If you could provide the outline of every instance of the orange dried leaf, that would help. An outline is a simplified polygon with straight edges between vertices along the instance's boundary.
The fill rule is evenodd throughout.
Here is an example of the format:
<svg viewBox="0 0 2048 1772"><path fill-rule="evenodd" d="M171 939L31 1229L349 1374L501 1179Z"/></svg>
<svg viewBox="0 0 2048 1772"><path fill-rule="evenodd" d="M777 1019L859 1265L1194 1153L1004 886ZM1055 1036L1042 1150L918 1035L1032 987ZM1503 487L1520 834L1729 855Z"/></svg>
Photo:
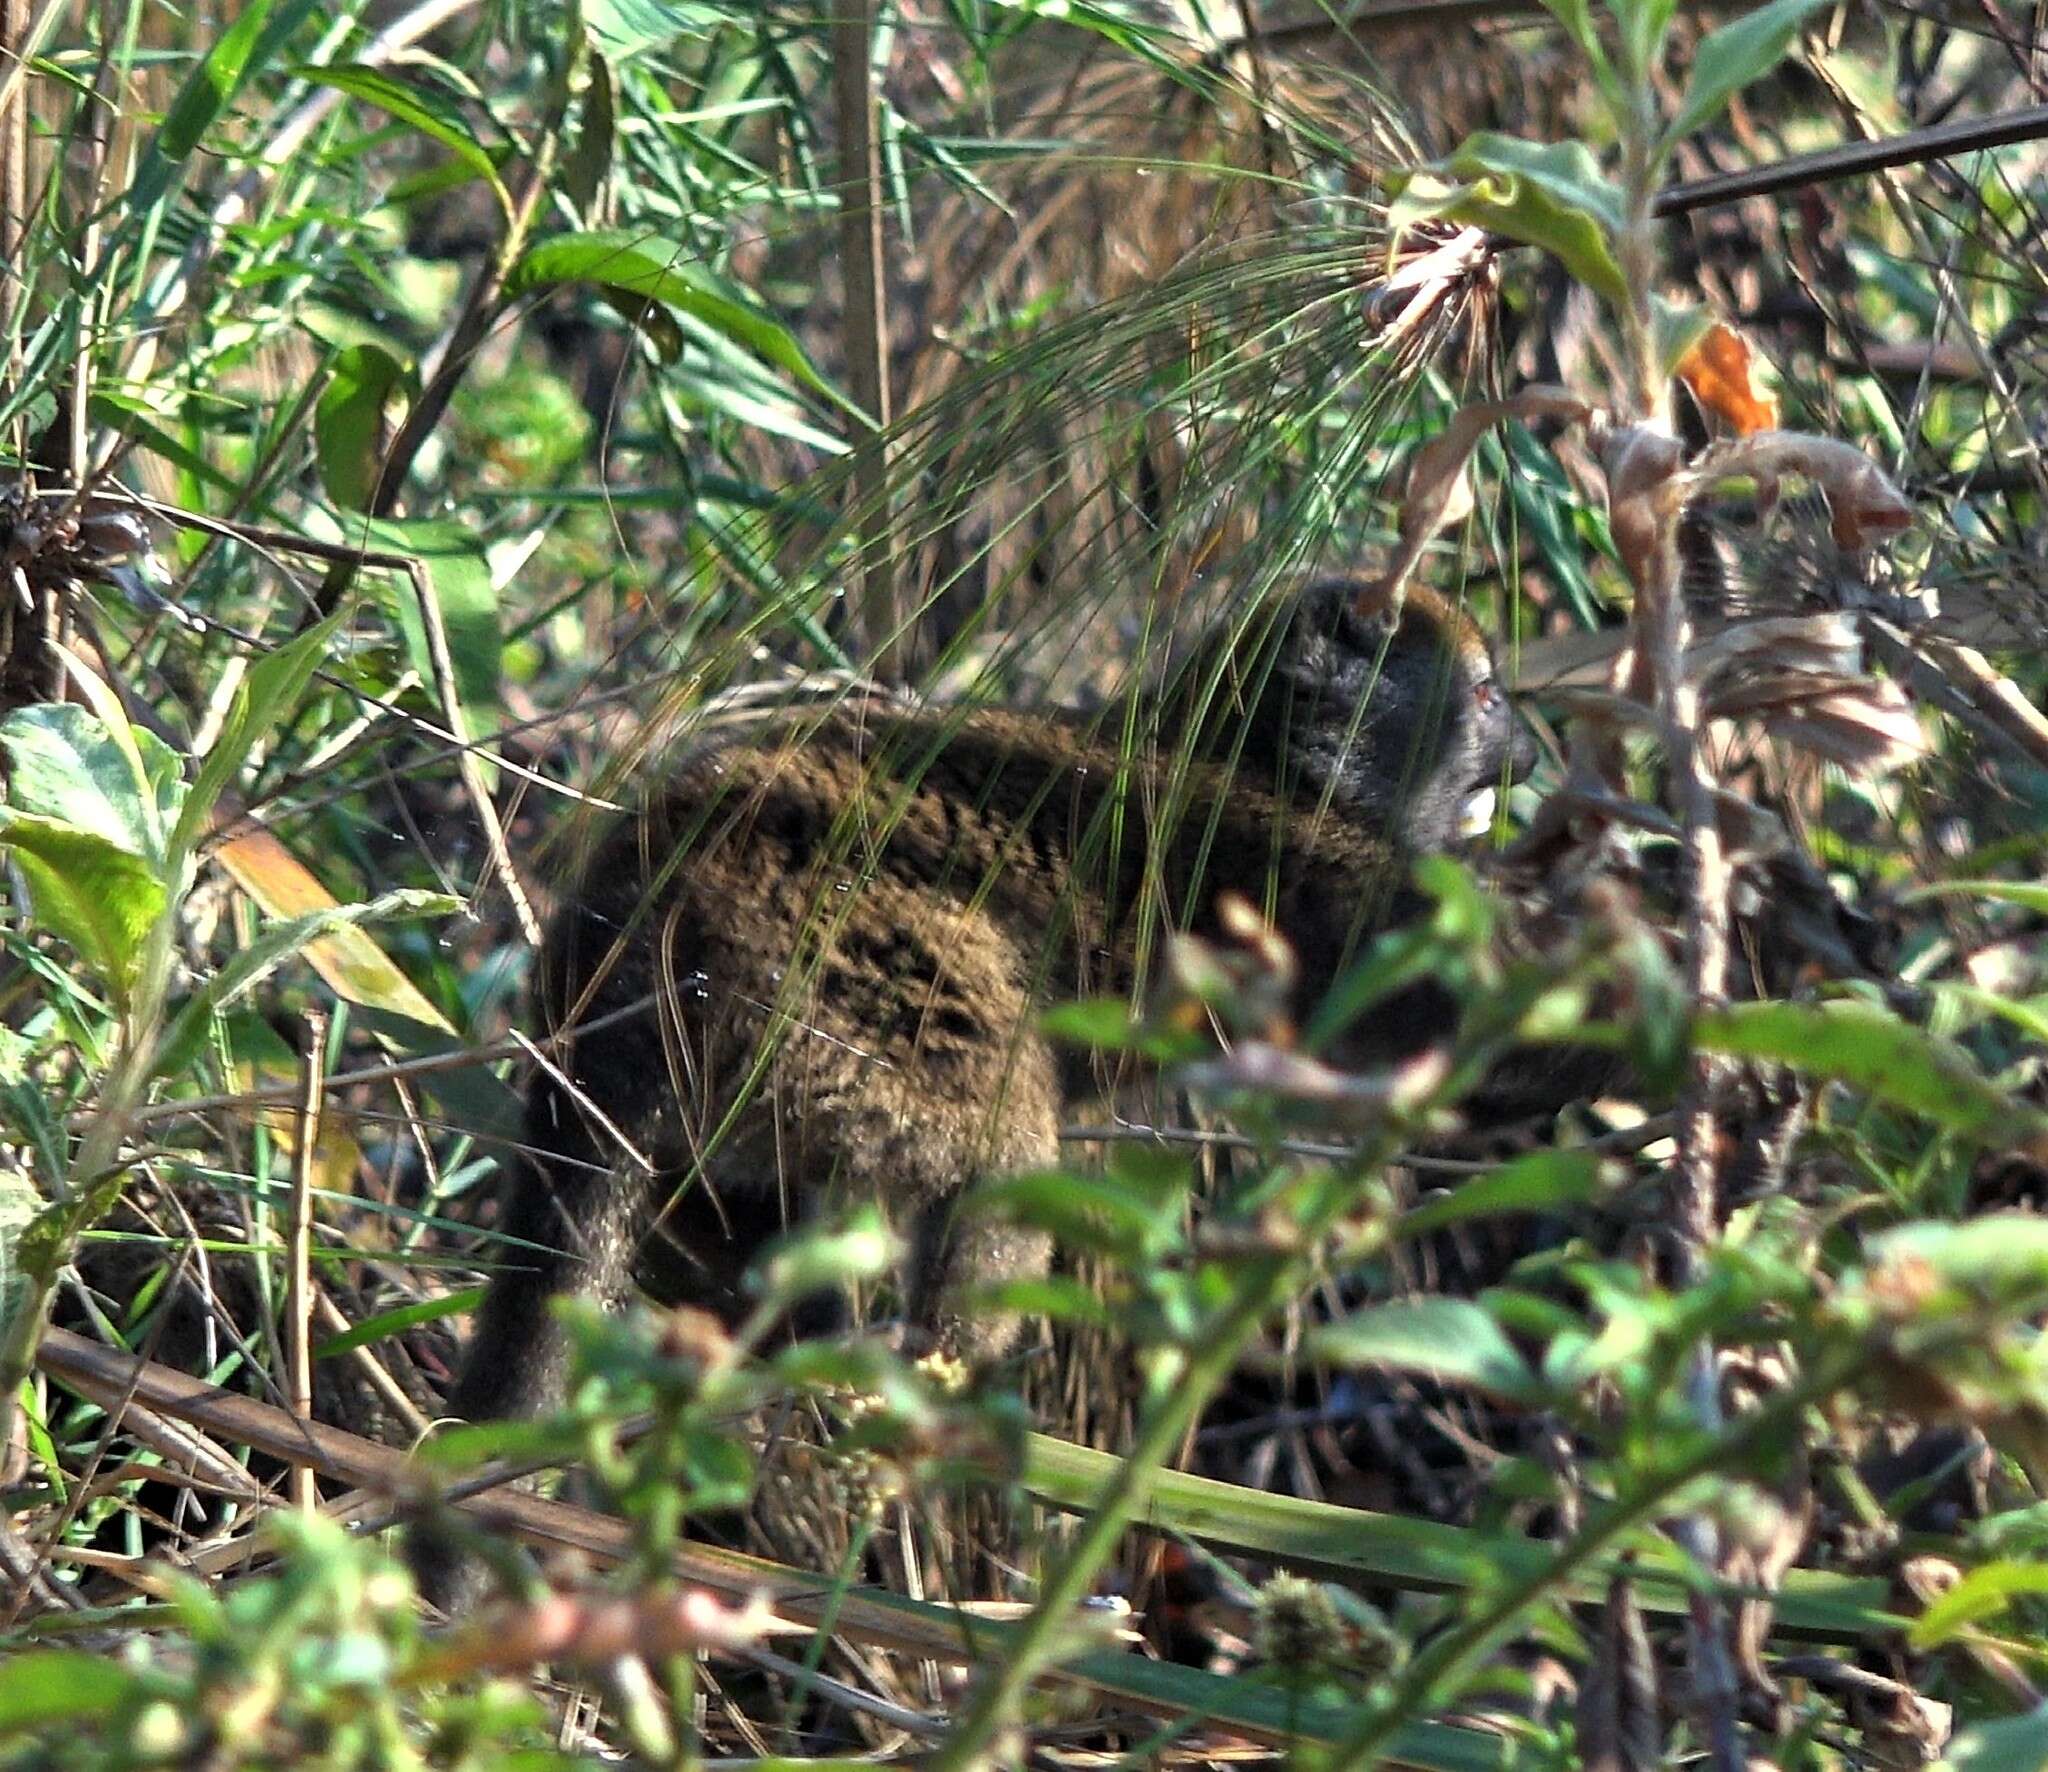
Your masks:
<svg viewBox="0 0 2048 1772"><path fill-rule="evenodd" d="M1714 322L1677 365L1677 374L1704 410L1725 421L1740 437L1776 428L1779 416L1776 398L1761 385L1760 360L1746 339L1723 322Z"/></svg>

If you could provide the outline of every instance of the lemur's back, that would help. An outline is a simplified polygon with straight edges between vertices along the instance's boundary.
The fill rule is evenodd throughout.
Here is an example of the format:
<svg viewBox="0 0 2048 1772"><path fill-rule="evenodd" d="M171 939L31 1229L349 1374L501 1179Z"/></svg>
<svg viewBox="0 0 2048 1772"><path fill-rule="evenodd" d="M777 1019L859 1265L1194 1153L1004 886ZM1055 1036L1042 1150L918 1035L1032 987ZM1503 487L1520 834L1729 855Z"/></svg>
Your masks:
<svg viewBox="0 0 2048 1772"><path fill-rule="evenodd" d="M902 1299L909 1320L971 1360L1002 1352L1014 1327L965 1308L973 1285L1045 1268L1044 1237L953 1211L976 1178L1051 1164L1071 1079L1036 1026L1042 1005L1078 994L1127 993L1164 927L1203 928L1219 892L1234 889L1273 916L1318 991L1373 932L1410 914L1409 857L1442 844L1506 769L1508 729L1484 646L1468 622L1423 592L1392 614L1350 585L1307 592L1256 666L1214 652L1158 739L1133 746L1065 719L996 711L913 712L858 703L763 741L722 743L689 756L600 842L546 944L539 997L545 1032L566 1037L529 1096L529 1141L546 1156L518 1174L503 1229L553 1254L516 1249L488 1295L452 1410L470 1418L531 1411L558 1390L562 1352L546 1303L565 1290L619 1297L639 1269L664 1292L731 1309L750 1249L829 1198L879 1201L910 1243ZM1362 1050L1409 1048L1444 1031L1388 1027Z"/></svg>

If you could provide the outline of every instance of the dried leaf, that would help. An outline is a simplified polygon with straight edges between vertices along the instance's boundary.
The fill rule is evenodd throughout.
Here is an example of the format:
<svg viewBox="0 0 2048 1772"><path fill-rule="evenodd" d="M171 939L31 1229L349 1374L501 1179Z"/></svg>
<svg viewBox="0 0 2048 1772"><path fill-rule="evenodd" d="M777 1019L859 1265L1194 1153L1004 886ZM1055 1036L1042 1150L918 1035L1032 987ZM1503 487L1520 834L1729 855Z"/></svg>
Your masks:
<svg viewBox="0 0 2048 1772"><path fill-rule="evenodd" d="M1925 759L1931 748L1914 705L1897 684L1887 679L1866 677L1785 694L1779 705L1762 713L1764 730L1772 737L1857 772L1882 776Z"/></svg>
<svg viewBox="0 0 2048 1772"><path fill-rule="evenodd" d="M1667 432L1643 426L1625 426L1612 431L1603 450L1603 464L1608 477L1610 526L1622 564L1638 594L1669 583L1676 569L1675 532L1687 488L1682 444Z"/></svg>
<svg viewBox="0 0 2048 1772"><path fill-rule="evenodd" d="M1463 475L1468 459L1485 432L1504 419L1558 418L1575 424L1589 421L1593 411L1585 402L1559 388L1538 384L1505 401L1476 403L1453 414L1442 433L1419 447L1413 456L1399 519L1400 544L1375 594L1383 601L1397 600L1430 540L1470 508L1470 494Z"/></svg>
<svg viewBox="0 0 2048 1772"><path fill-rule="evenodd" d="M1798 475L1814 483L1828 503L1832 539L1845 550L1861 550L1908 527L1913 517L1913 506L1875 463L1850 443L1805 433L1769 430L1709 450L1697 464L1700 479L1749 476L1758 482L1760 501L1767 504L1775 498L1777 483L1787 475Z"/></svg>
<svg viewBox="0 0 2048 1772"><path fill-rule="evenodd" d="M1779 421L1776 398L1762 386L1759 377L1760 360L1746 339L1727 325L1716 320L1680 361L1676 372L1704 410L1723 420L1741 437L1774 429Z"/></svg>

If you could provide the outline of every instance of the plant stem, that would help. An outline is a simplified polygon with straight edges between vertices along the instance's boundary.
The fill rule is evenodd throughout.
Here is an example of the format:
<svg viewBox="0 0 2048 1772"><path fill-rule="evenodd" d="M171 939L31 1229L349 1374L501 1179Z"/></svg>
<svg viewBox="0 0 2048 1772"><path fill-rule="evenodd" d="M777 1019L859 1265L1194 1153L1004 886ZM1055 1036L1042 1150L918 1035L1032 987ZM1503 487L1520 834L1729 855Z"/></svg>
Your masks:
<svg viewBox="0 0 2048 1772"><path fill-rule="evenodd" d="M1795 1429L1805 1411L1849 1382L1865 1357L1862 1347L1851 1345L1832 1351L1804 1379L1647 1482L1638 1494L1614 1501L1544 1564L1509 1586L1499 1599L1465 1624L1445 1633L1414 1659L1388 1700L1330 1750L1329 1769L1369 1767L1396 1732L1428 1707L1443 1685L1468 1671L1504 1638L1524 1611L1563 1585L1572 1573L1630 1531L1652 1522L1672 1496L1697 1479L1730 1465L1779 1432Z"/></svg>
<svg viewBox="0 0 2048 1772"><path fill-rule="evenodd" d="M1061 1653L1060 1638L1096 1574L1151 1493L1159 1473L1186 1430L1234 1368L1246 1345L1270 1316L1285 1305L1329 1230L1356 1199L1357 1189L1333 1183L1315 1201L1300 1228L1300 1254L1259 1256L1237 1269L1237 1293L1190 1350L1178 1381L1148 1407L1131 1447L1059 1565L1042 1580L1037 1601L976 1688L971 1703L941 1749L925 1763L926 1772L967 1772L1001 1729L1025 1690ZM1397 1129L1379 1134L1351 1172L1354 1177L1374 1174L1400 1145Z"/></svg>

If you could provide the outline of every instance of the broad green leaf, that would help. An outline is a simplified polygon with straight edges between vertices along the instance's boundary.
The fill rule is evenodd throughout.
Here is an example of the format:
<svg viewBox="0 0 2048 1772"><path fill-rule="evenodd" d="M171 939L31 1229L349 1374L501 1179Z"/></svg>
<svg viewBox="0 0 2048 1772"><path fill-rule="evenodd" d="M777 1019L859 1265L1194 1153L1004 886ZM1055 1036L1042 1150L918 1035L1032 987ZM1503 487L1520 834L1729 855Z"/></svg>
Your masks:
<svg viewBox="0 0 2048 1772"><path fill-rule="evenodd" d="M347 539L374 550L405 556L418 562L437 605L448 644L458 697L465 706L490 706L499 696L503 649L498 600L483 536L473 527L448 519L395 520L351 517L346 522ZM423 678L432 681L433 667L415 583L408 573L393 584L394 612L407 641L409 659Z"/></svg>
<svg viewBox="0 0 2048 1772"><path fill-rule="evenodd" d="M54 1723L78 1724L113 1715L137 1690L138 1676L115 1658L72 1650L56 1649L16 1653L0 1661L0 1735L15 1734Z"/></svg>
<svg viewBox="0 0 2048 1772"><path fill-rule="evenodd" d="M1914 1649L1927 1650L1940 1646L1966 1627L2004 1610L2014 1597L2048 1595L2048 1565L2039 1562L1999 1561L1970 1570L1956 1585L1937 1597L1914 1624L1907 1639Z"/></svg>
<svg viewBox="0 0 2048 1772"><path fill-rule="evenodd" d="M314 431L318 466L323 485L334 504L354 511L368 508L382 460L384 417L394 392L408 383L407 371L389 353L374 345L356 344L337 352L315 410Z"/></svg>
<svg viewBox="0 0 2048 1772"><path fill-rule="evenodd" d="M583 23L594 47L616 61L663 46L681 36L702 37L726 25L729 15L709 6L689 4L687 0L584 0Z"/></svg>
<svg viewBox="0 0 2048 1772"><path fill-rule="evenodd" d="M118 725L111 727L86 708L69 703L46 703L19 709L0 724L0 741L9 757L8 799L13 809L90 833L144 861L160 861L164 851L164 813L180 789L177 756L151 734L130 727L115 705Z"/></svg>
<svg viewBox="0 0 2048 1772"><path fill-rule="evenodd" d="M170 839L171 853L179 856L191 850L222 795L258 743L273 735L295 706L331 644L341 618L339 612L279 646L250 667L234 697L219 734L201 762Z"/></svg>
<svg viewBox="0 0 2048 1772"><path fill-rule="evenodd" d="M69 944L122 997L126 996L144 940L170 900L166 884L149 862L99 833L7 807L0 807L0 843L11 848L33 894L37 923Z"/></svg>
<svg viewBox="0 0 2048 1772"><path fill-rule="evenodd" d="M1539 1388L1527 1363L1484 1307L1466 1298L1426 1297L1373 1306L1309 1331L1306 1341L1308 1357L1342 1365L1362 1365L1423 1374L1446 1381L1472 1385L1503 1398L1532 1397Z"/></svg>
<svg viewBox="0 0 2048 1772"><path fill-rule="evenodd" d="M1627 47L1626 65L1642 74L1654 69L1660 61L1666 31L1675 10L1676 0L1607 0L1608 9L1616 19Z"/></svg>
<svg viewBox="0 0 2048 1772"><path fill-rule="evenodd" d="M1464 1182L1439 1197L1423 1202L1403 1216L1398 1227L1401 1237L1411 1237L1477 1218L1503 1214L1543 1212L1589 1199L1599 1190L1603 1166L1599 1158L1581 1150L1534 1151L1507 1163L1493 1173Z"/></svg>
<svg viewBox="0 0 2048 1772"><path fill-rule="evenodd" d="M400 80L386 72L354 63L331 66L302 66L295 71L300 78L335 89L386 112L389 116L444 146L490 186L507 215L512 205L493 156L478 140L460 108L440 92Z"/></svg>
<svg viewBox="0 0 2048 1772"><path fill-rule="evenodd" d="M642 232L622 229L576 232L549 239L529 250L512 269L505 287L509 297L567 284L584 283L655 301L693 319L831 398L840 398L812 366L791 333L738 292L719 288L711 272L697 261L695 249Z"/></svg>
<svg viewBox="0 0 2048 1772"><path fill-rule="evenodd" d="M1618 231L1624 219L1621 189L1605 176L1591 150L1580 142L1538 143L1486 130L1472 134L1444 161L1429 169L1447 177L1470 180L1491 176L1527 180L1561 204L1585 212L1611 231Z"/></svg>
<svg viewBox="0 0 2048 1772"><path fill-rule="evenodd" d="M1735 92L1772 70L1787 53L1802 22L1829 0L1770 0L1710 32L1698 45L1683 103L1659 144L1660 157L1667 155L1683 139L1715 118Z"/></svg>
<svg viewBox="0 0 2048 1772"><path fill-rule="evenodd" d="M392 919L448 914L460 907L460 901L431 892L402 889L361 905L324 907L268 925L209 978L179 1012L160 1044L155 1069L158 1075L176 1074L195 1060L204 1047L213 1018L233 1004L281 964L339 930Z"/></svg>
<svg viewBox="0 0 2048 1772"><path fill-rule="evenodd" d="M1814 1005L1767 1001L1708 1010L1695 1017L1692 1032L1696 1048L1728 1056L1774 1060L1800 1072L1848 1083L1885 1102L1920 1114L1953 1131L1986 1139L2039 1130L2043 1116L1996 1088L1959 1049L1871 1004L1854 1002Z"/></svg>
<svg viewBox="0 0 2048 1772"><path fill-rule="evenodd" d="M1945 1758L1937 1763L1936 1772L2044 1772L2048 1767L2048 1703L2021 1716L1973 1725L1956 1734Z"/></svg>
<svg viewBox="0 0 2048 1772"><path fill-rule="evenodd" d="M1086 1048L1115 1051L1133 1047L1139 1035L1128 1004L1123 998L1105 997L1059 1004L1047 1010L1040 1019L1040 1029L1050 1039Z"/></svg>
<svg viewBox="0 0 2048 1772"><path fill-rule="evenodd" d="M438 1009L422 995L364 931L344 922L305 944L305 958L335 993L346 1001L392 1014L452 1036L455 1031ZM216 849L215 860L269 915L285 920L335 908L335 900L312 874L267 829L253 827L238 831Z"/></svg>
<svg viewBox="0 0 2048 1772"><path fill-rule="evenodd" d="M1389 209L1389 232L1396 238L1419 221L1443 220L1476 227L1552 252L1573 276L1617 307L1626 299L1622 275L1605 229L1585 211L1558 204L1539 188L1522 180L1486 178L1475 182L1444 181L1426 173L1408 177Z"/></svg>

